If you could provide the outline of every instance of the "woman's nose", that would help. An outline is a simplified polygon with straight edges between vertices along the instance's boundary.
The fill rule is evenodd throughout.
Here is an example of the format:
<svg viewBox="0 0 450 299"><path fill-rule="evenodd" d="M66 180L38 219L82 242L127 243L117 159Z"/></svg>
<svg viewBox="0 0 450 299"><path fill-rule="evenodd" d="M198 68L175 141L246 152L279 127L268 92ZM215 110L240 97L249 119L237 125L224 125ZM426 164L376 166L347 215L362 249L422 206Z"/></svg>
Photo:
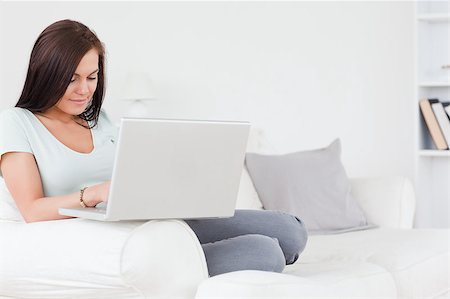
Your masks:
<svg viewBox="0 0 450 299"><path fill-rule="evenodd" d="M87 80L80 80L79 83L77 90L78 93L81 94L85 94L89 92L89 89Z"/></svg>

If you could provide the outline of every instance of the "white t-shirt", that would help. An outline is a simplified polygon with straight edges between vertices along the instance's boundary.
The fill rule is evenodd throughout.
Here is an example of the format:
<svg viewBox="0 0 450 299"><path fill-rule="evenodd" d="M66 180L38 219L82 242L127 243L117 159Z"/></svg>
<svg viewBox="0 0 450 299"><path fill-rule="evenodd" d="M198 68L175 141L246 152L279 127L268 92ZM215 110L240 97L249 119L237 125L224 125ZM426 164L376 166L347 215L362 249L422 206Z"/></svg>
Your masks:
<svg viewBox="0 0 450 299"><path fill-rule="evenodd" d="M111 179L118 129L109 119L105 112L101 111L97 125L91 131L94 147L91 153L79 153L69 148L59 141L40 121L33 113L26 109L18 108L11 108L0 112L0 156L8 152L28 152L34 155L40 173L44 196L49 197L68 194L75 192L86 186L100 183ZM22 220L14 201L8 191L0 170L0 219Z"/></svg>

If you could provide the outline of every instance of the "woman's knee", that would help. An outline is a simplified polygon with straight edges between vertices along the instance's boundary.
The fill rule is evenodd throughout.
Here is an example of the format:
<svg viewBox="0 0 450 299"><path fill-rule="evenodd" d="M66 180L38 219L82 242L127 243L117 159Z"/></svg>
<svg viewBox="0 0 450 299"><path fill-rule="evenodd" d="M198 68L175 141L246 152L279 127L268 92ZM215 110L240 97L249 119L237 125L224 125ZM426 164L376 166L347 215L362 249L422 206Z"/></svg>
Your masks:
<svg viewBox="0 0 450 299"><path fill-rule="evenodd" d="M282 272L286 264L284 254L280 246L278 239L269 237L264 235L247 235L248 241L255 249L253 253L257 261L259 261L261 268L260 270L263 270L275 272Z"/></svg>
<svg viewBox="0 0 450 299"><path fill-rule="evenodd" d="M304 249L306 245L308 237L306 229L302 221L298 217L284 212L273 210L237 210L235 216L238 221L243 225L248 224L256 231L252 233L268 236L277 239L284 254L286 264L292 264L297 260L300 254Z"/></svg>
<svg viewBox="0 0 450 299"><path fill-rule="evenodd" d="M297 217L286 213L282 213L283 217L285 217L285 226L284 237L280 240L280 244L282 248L285 255L286 260L286 264L292 264L297 261L301 252L303 251L306 246L308 238L308 234L303 222Z"/></svg>

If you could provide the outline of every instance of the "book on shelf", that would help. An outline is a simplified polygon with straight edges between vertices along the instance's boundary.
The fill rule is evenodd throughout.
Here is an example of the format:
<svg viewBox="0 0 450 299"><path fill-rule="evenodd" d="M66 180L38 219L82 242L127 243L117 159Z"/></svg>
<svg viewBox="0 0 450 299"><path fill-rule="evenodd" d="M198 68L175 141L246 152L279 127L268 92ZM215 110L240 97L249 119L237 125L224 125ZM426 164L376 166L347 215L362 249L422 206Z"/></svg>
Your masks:
<svg viewBox="0 0 450 299"><path fill-rule="evenodd" d="M445 110L449 119L450 119L450 102L442 102L443 106L444 106L444 110Z"/></svg>
<svg viewBox="0 0 450 299"><path fill-rule="evenodd" d="M435 145L438 150L444 150L448 149L448 145L443 133L441 129L436 116L433 111L432 104L440 103L438 99L423 99L419 101L420 108L427 127L433 141Z"/></svg>
<svg viewBox="0 0 450 299"><path fill-rule="evenodd" d="M437 120L442 133L448 146L450 145L450 121L444 109L444 105L440 102L436 102L438 103L432 103L431 105L434 113Z"/></svg>

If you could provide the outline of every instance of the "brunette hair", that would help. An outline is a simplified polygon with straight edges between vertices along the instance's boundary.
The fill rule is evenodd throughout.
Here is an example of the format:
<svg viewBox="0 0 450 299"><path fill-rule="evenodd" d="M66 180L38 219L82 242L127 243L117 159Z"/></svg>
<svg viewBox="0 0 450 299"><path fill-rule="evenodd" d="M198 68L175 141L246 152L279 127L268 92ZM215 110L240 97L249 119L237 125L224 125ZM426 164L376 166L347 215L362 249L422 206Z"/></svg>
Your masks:
<svg viewBox="0 0 450 299"><path fill-rule="evenodd" d="M87 121L93 121L93 128L97 123L104 96L105 88L105 76L104 72L105 60L105 51L103 43L99 40L95 33L82 23L71 20L62 20L54 23L49 26L40 34L35 43L31 53L28 70L22 93L15 107L25 108L33 112L43 112L52 107L62 98L80 61L89 50L96 49L99 56L99 66L97 86L96 90L90 103L84 112L78 116Z"/></svg>

